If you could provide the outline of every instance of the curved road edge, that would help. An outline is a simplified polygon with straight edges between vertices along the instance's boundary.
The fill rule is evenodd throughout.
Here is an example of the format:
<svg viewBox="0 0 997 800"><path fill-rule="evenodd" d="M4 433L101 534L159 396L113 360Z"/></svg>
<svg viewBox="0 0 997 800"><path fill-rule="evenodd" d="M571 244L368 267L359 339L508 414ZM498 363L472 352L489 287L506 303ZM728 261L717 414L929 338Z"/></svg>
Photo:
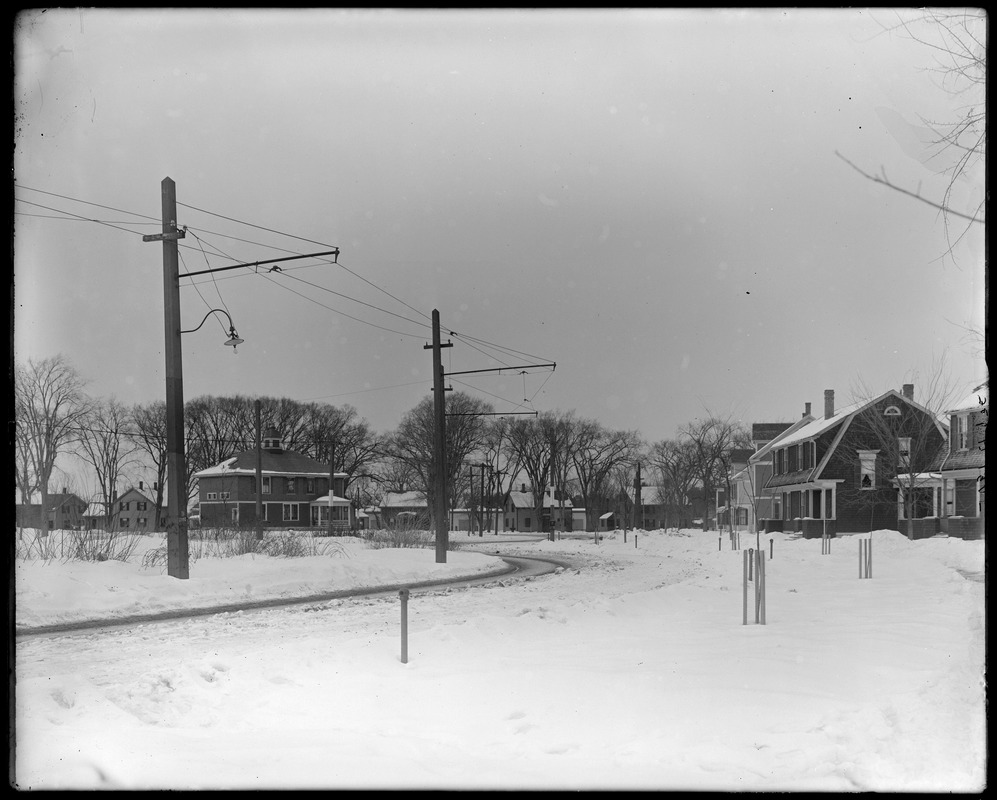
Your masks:
<svg viewBox="0 0 997 800"><path fill-rule="evenodd" d="M374 596L404 589L427 589L443 586L467 586L490 583L496 579L524 571L523 561L542 562L549 566L522 577L532 577L574 567L572 563L549 558L518 556L493 553L507 563L504 567L483 573L422 581L387 584L370 587L357 587L297 597L274 598L121 617L97 619L15 628L16 638L53 634L79 632L105 628L122 627L251 610L257 610L323 602L351 597Z"/></svg>

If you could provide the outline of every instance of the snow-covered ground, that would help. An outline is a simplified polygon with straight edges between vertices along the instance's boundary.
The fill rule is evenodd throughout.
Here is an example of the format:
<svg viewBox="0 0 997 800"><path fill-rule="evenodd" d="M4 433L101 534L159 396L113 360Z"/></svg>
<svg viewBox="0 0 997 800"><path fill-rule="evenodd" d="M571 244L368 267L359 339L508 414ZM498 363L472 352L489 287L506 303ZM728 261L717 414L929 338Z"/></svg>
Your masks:
<svg viewBox="0 0 997 800"><path fill-rule="evenodd" d="M400 602L396 593L47 636L20 636L16 642L16 787L25 788L233 789L237 788L630 789L982 792L986 776L984 542L937 537L913 542L890 530L873 532L873 577L859 579L859 536L840 536L823 555L820 541L780 534L760 537L767 556L766 625L742 624L742 554L714 532L655 531L571 539L512 544L502 535L478 540L479 552L470 552L466 533L452 535L463 546L439 566L432 549L373 550L350 538L326 554L292 559L257 556L196 560L186 582L166 576L161 567L143 568L140 552L128 563L16 562L16 623L18 628L485 572L499 565L493 551L567 556L580 567L526 580L502 578L484 587L414 591L408 605L408 664L400 660Z"/></svg>

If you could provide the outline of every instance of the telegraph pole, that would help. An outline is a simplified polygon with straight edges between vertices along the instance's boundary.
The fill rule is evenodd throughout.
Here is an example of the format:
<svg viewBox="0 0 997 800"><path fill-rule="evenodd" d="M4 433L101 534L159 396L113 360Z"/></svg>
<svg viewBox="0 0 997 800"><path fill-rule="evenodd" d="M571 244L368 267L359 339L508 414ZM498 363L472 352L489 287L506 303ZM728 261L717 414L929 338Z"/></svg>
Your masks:
<svg viewBox="0 0 997 800"><path fill-rule="evenodd" d="M261 402L258 398L255 402L256 450L256 499L255 503L256 517L256 537L259 541L263 539L262 486L262 441L261 418Z"/></svg>
<svg viewBox="0 0 997 800"><path fill-rule="evenodd" d="M641 499L641 466L639 460L636 465L635 490L634 525L634 531L638 529L638 522L641 523L639 527L643 530L643 521L641 511L642 500Z"/></svg>
<svg viewBox="0 0 997 800"><path fill-rule="evenodd" d="M328 530L330 536L334 535L333 512L333 504L335 481L335 440L330 440L329 471L329 497L328 520Z"/></svg>
<svg viewBox="0 0 997 800"><path fill-rule="evenodd" d="M185 233L177 229L176 196L175 182L168 177L161 182L162 212L162 233L143 237L143 241L162 241L163 249L166 390L167 438L167 477L169 486L166 517L168 575L180 579L189 579L189 551L186 500L186 471L184 447L184 421L179 276L178 239L183 238Z"/></svg>
<svg viewBox="0 0 997 800"><path fill-rule="evenodd" d="M436 506L435 513L436 535L436 563L446 563L448 544L448 509L446 463L445 397L444 378L441 354L441 347L452 347L452 343L441 344L439 311L434 309L432 313L432 327L433 343L423 348L433 350L434 406L435 417L434 434L434 471Z"/></svg>
<svg viewBox="0 0 997 800"><path fill-rule="evenodd" d="M480 466L480 495L479 528L480 530L479 537L483 537L485 525L484 475L486 466L483 462Z"/></svg>

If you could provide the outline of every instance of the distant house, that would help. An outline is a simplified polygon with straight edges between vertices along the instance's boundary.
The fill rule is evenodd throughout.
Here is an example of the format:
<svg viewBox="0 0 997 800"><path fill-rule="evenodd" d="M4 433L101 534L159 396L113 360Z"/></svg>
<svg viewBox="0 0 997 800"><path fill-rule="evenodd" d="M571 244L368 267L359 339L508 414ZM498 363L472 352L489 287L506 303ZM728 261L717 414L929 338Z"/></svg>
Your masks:
<svg viewBox="0 0 997 800"><path fill-rule="evenodd" d="M732 466L731 474L732 498L727 504L724 488L718 492L717 508L731 506L722 512L718 511L719 527L726 527L730 515L733 519L733 527L737 530L754 532L764 526L764 519L781 519L781 493L765 488L767 482L772 473L772 449L780 439L792 433L813 420L808 402L801 419L794 423L756 423L752 425L751 434L753 449L745 463L738 463Z"/></svg>
<svg viewBox="0 0 997 800"><path fill-rule="evenodd" d="M754 451L748 448L732 448L727 455L729 474L721 481L721 485L715 488L716 523L718 528L725 529L732 525L736 529L743 530L747 524L748 510L745 505L739 502L739 483L737 477L747 478L746 469ZM728 477L730 481L730 491L731 497L728 496Z"/></svg>
<svg viewBox="0 0 997 800"><path fill-rule="evenodd" d="M257 524L256 505L259 497L262 510L262 523L269 528L329 528L331 511L331 527L339 532L357 528L352 503L346 498L347 474L338 472L331 476L327 465L300 453L284 449L276 431L271 430L264 434L260 453L260 483L257 482L257 452L256 448L240 452L219 464L196 473L201 527L248 526ZM330 477L335 481L330 495Z"/></svg>
<svg viewBox="0 0 997 800"><path fill-rule="evenodd" d="M819 536L824 532L862 532L883 528L898 529L898 493L894 481L900 469L922 471L947 437L946 428L928 410L913 401L913 384L905 384L901 393L891 389L873 400L859 402L842 409L835 408L834 390L826 390L824 415L773 441L771 448L772 472L763 488L779 495L780 519L767 521L766 530L796 530L807 536ZM897 430L917 430L917 443L907 438L907 452L918 455L907 464L900 464L900 436L884 447L883 430L891 430L890 426Z"/></svg>
<svg viewBox="0 0 997 800"><path fill-rule="evenodd" d="M540 515L538 519L534 493L521 483L519 490L509 492L502 510L504 530L530 532L570 531L574 529L574 511L572 499L550 489L545 492L541 504Z"/></svg>
<svg viewBox="0 0 997 800"><path fill-rule="evenodd" d="M430 516L425 493L414 491L406 492L387 492L382 499L380 506L379 525L386 529L403 528L426 529L430 528Z"/></svg>
<svg viewBox="0 0 997 800"><path fill-rule="evenodd" d="M644 530L654 530L666 527L668 522L670 506L674 505L668 498L666 487L656 485L641 485L640 507L637 513L637 518L635 522L632 513L628 512L632 526ZM636 495L635 488L631 487L626 492L627 505L628 509L632 509L636 502ZM620 518L614 516L613 521L618 522Z"/></svg>
<svg viewBox="0 0 997 800"><path fill-rule="evenodd" d="M118 497L112 508L112 530L126 530L140 532L149 532L155 530L156 523L155 502L137 488L131 487Z"/></svg>
<svg viewBox="0 0 997 800"><path fill-rule="evenodd" d="M18 527L35 528L43 530L70 530L82 528L84 515L89 505L83 499L63 488L61 493L49 495L47 499L46 510L43 515L41 504L17 504L15 508L15 522Z"/></svg>

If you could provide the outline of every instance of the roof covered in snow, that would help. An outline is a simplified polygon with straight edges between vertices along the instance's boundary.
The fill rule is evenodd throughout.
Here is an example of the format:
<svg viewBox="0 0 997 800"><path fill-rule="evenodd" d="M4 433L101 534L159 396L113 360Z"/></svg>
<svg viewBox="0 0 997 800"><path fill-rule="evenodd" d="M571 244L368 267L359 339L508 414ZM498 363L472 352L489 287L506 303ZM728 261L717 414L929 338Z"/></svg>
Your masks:
<svg viewBox="0 0 997 800"><path fill-rule="evenodd" d="M277 451L263 449L260 455L262 473L269 475L291 475L315 477L330 475L328 465L303 454L288 450ZM212 477L223 477L241 474L256 475L257 449L244 450L218 464L195 473L195 478ZM336 472L336 477L347 477L346 473Z"/></svg>

